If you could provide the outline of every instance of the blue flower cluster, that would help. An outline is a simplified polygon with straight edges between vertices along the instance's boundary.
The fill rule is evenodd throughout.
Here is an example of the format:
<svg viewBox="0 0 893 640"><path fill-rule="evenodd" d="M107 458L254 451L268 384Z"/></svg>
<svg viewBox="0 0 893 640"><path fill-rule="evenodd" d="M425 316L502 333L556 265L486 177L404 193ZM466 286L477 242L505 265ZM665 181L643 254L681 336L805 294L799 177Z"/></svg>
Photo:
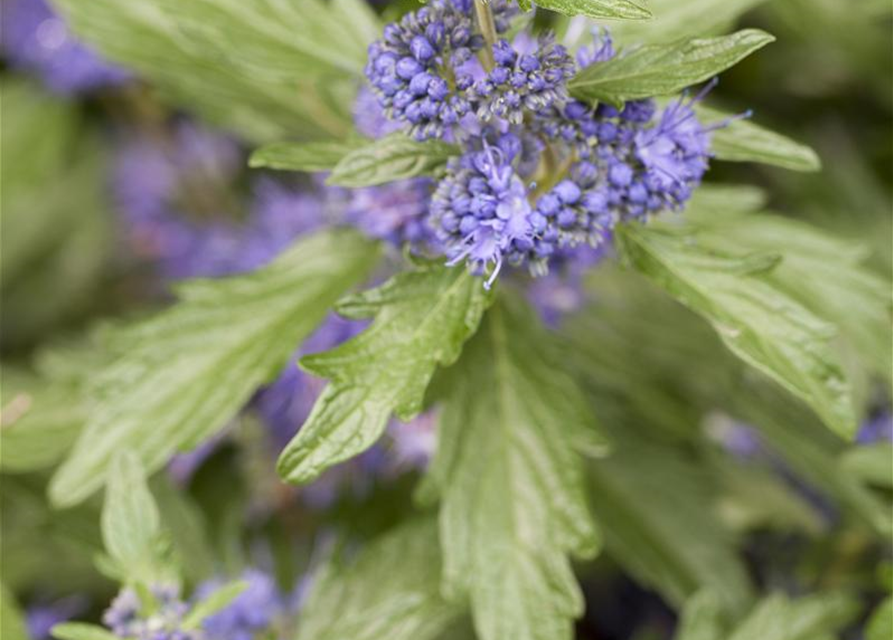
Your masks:
<svg viewBox="0 0 893 640"><path fill-rule="evenodd" d="M118 594L102 617L103 624L111 630L117 637L138 640L201 640L201 632L183 630L183 621L190 608L180 597L177 587L165 585L156 585L151 588L151 593L156 602L150 614L145 613L146 609L134 589L126 587Z"/></svg>
<svg viewBox="0 0 893 640"><path fill-rule="evenodd" d="M483 38L475 33L472 14L473 0L432 0L428 5L403 17L400 22L390 24L385 28L383 39L370 44L368 61L365 72L387 115L398 121L406 122L417 139L442 137L446 129L456 124L470 109L469 101L454 88L467 89L472 81L470 77L458 77L450 71L461 66L485 45ZM508 18L512 11L505 0L492 0L497 31L508 29Z"/></svg>
<svg viewBox="0 0 893 640"><path fill-rule="evenodd" d="M605 63L616 55L609 34L598 30L591 46L579 50L574 58L548 34L536 40L526 35L494 41L487 56L471 15L471 1L438 0L385 29L384 38L371 46L367 74L388 118L407 123L417 138L441 137L461 143L464 154L451 160L433 193L428 216L412 217L415 234L391 235L390 240L417 243L423 236L429 247L446 254L450 264L466 263L474 273L489 273L488 287L505 264L526 265L534 276L546 275L550 264L586 247L597 249L610 239L614 225L631 220L643 220L662 211L681 209L708 168L711 129L700 124L693 107L713 84L691 99L681 98L659 111L653 100L630 101L618 108L605 104L593 105L570 99L566 84L578 68ZM501 3L493 3L497 31L506 29L510 13Z"/></svg>
<svg viewBox="0 0 893 640"><path fill-rule="evenodd" d="M537 43L521 36L512 45L506 40L501 40L492 47L495 66L484 78L474 83L468 93L468 100L476 106L477 116L485 122L497 117L520 126L525 112L540 112L567 100L566 81L573 75L575 68L573 60L562 46L555 43L553 36L541 37ZM531 51L523 53L518 51L519 42L529 42Z"/></svg>

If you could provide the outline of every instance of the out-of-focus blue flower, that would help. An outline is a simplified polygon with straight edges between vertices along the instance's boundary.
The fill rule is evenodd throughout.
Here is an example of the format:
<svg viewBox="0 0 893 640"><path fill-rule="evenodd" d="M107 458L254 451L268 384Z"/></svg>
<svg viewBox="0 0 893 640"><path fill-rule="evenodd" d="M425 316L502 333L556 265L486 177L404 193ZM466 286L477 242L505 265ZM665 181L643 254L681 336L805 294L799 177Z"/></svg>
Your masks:
<svg viewBox="0 0 893 640"><path fill-rule="evenodd" d="M73 595L45 604L36 604L26 608L26 626L30 640L50 640L52 627L72 619L84 611L87 607L87 601L85 597L78 595Z"/></svg>
<svg viewBox="0 0 893 640"><path fill-rule="evenodd" d="M857 434L856 442L860 444L871 444L881 442L893 442L893 413L887 410L878 413L862 424Z"/></svg>
<svg viewBox="0 0 893 640"><path fill-rule="evenodd" d="M343 214L345 222L354 226L370 237L386 241L397 247L408 245L414 248L430 247L436 245L436 236L428 218L430 202L433 186L432 180L425 178L416 178L378 186L368 187L350 190L346 196Z"/></svg>
<svg viewBox="0 0 893 640"><path fill-rule="evenodd" d="M131 78L128 72L104 60L90 48L76 39L62 18L55 13L45 0L4 0L0 7L3 55L13 67L38 75L51 91L66 95L80 94L119 85Z"/></svg>
<svg viewBox="0 0 893 640"><path fill-rule="evenodd" d="M271 575L256 569L248 569L241 577L247 584L244 590L224 608L205 619L202 625L206 640L253 640L260 637L269 637L279 617L286 611L286 599ZM222 586L223 582L219 580L213 580L204 583L198 587L195 600L200 601Z"/></svg>
<svg viewBox="0 0 893 640"><path fill-rule="evenodd" d="M147 607L141 601L135 590L128 587L122 589L104 613L102 619L103 624L119 637L137 640L202 640L201 631L187 631L182 628L183 621L190 607L180 599L179 589L168 585L153 585L150 590L155 602L151 614L146 614Z"/></svg>

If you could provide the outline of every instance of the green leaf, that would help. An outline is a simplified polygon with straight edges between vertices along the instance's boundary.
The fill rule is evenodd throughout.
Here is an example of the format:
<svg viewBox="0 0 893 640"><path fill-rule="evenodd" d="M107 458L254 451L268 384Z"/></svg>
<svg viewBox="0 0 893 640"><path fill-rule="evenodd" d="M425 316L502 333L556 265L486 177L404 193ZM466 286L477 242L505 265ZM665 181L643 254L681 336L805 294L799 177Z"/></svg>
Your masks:
<svg viewBox="0 0 893 640"><path fill-rule="evenodd" d="M194 607L182 622L182 629L187 630L199 629L205 619L227 607L230 603L242 593L248 585L247 581L240 580L223 585L216 589Z"/></svg>
<svg viewBox="0 0 893 640"><path fill-rule="evenodd" d="M888 489L893 488L893 445L887 441L874 444L850 448L841 458L840 462L842 470L854 478L875 486Z"/></svg>
<svg viewBox="0 0 893 640"><path fill-rule="evenodd" d="M462 610L444 599L440 592L441 563L436 524L433 520L420 520L406 524L374 541L361 551L357 557L347 561L332 558L314 577L312 589L299 619L297 640L417 640L435 639L455 620Z"/></svg>
<svg viewBox="0 0 893 640"><path fill-rule="evenodd" d="M686 205L686 217L691 218L695 212L700 220L705 216L722 216L756 212L763 210L768 199L765 190L752 185L734 185L706 183L697 188Z"/></svg>
<svg viewBox="0 0 893 640"><path fill-rule="evenodd" d="M889 348L893 335L893 295L886 281L862 265L868 252L861 245L839 238L808 224L776 215L752 215L718 219L706 208L694 216L700 227L700 237L714 249L725 251L745 250L754 252L771 251L779 248L779 238L784 238L782 262L767 276L770 281L819 317L834 323L844 339L852 345L870 371L889 379L893 372L893 353Z"/></svg>
<svg viewBox="0 0 893 640"><path fill-rule="evenodd" d="M806 401L831 429L844 438L852 437L857 426L848 386L834 352L828 343L835 333L834 328L814 315L766 277L778 263L779 257L765 254L736 255L719 251L700 239L696 227L667 228L656 224L648 226L630 225L620 228L617 234L618 246L634 267L677 299L709 320L725 343L736 355L772 378L790 392Z"/></svg>
<svg viewBox="0 0 893 640"><path fill-rule="evenodd" d="M611 26L611 33L615 40L624 44L644 44L666 42L678 39L721 34L731 30L737 20L741 15L767 1L765 0L665 0L659 3L659 9L653 19L645 21L626 21L617 23Z"/></svg>
<svg viewBox="0 0 893 640"><path fill-rule="evenodd" d="M21 80L4 79L2 149L17 161L4 166L0 199L4 244L0 257L0 289L4 303L0 309L3 331L0 337L3 347L22 350L57 325L83 314L95 300L100 278L111 244L109 240L110 221L106 207L106 180L104 150L94 131L83 122L75 105L59 100Z"/></svg>
<svg viewBox="0 0 893 640"><path fill-rule="evenodd" d="M361 138L342 141L330 141L303 143L287 142L279 142L266 145L253 152L249 160L249 166L255 168L266 168L282 170L310 172L327 171L331 170L346 156L352 152L363 147L368 144L367 140Z"/></svg>
<svg viewBox="0 0 893 640"><path fill-rule="evenodd" d="M842 627L852 620L858 612L858 606L854 599L847 595L835 593L813 595L793 601L782 595L774 595L763 600L748 616L729 637L729 640L813 640L822 634L827 634Z"/></svg>
<svg viewBox="0 0 893 640"><path fill-rule="evenodd" d="M654 588L668 601L680 606L697 591L708 589L726 611L735 613L746 606L752 597L751 588L746 571L737 556L731 533L723 528L710 506L715 506L717 497L711 489L715 484L706 468L683 456L674 448L634 436L629 425L619 425L611 434L617 444L612 456L589 465L590 486L597 522L604 533L606 551L641 582Z"/></svg>
<svg viewBox="0 0 893 640"><path fill-rule="evenodd" d="M638 20L652 18L652 12L646 8L630 0L536 0L536 6L572 16L581 15L596 19L615 19Z"/></svg>
<svg viewBox="0 0 893 640"><path fill-rule="evenodd" d="M181 568L185 577L195 584L213 577L215 561L205 519L202 512L189 493L184 492L174 482L168 474L156 474L150 486L151 490L159 509L163 528L168 535L175 557L177 566ZM226 494L232 499L232 492Z"/></svg>
<svg viewBox="0 0 893 640"><path fill-rule="evenodd" d="M58 0L57 5L76 33L106 56L130 68L159 88L167 100L198 112L214 122L237 131L254 140L282 139L291 136L319 139L343 137L352 129L350 111L357 79L361 76L371 35L368 13L354 13L356 3L346 2L259 0L249 3L238 0L147 0L140 2Z"/></svg>
<svg viewBox="0 0 893 640"><path fill-rule="evenodd" d="M154 317L121 331L111 342L123 354L97 377L88 426L50 484L50 496L57 505L70 505L84 499L103 484L105 472L118 450L134 451L148 472L159 469L176 451L192 448L222 428L229 419L238 412L259 386L272 379L302 340L319 324L333 301L366 276L377 258L376 247L352 231L331 231L303 239L268 266L253 273L227 279L193 281L180 287L181 302Z"/></svg>
<svg viewBox="0 0 893 640"><path fill-rule="evenodd" d="M685 603L678 628L673 640L723 640L723 611L720 603L713 593L706 590L694 595Z"/></svg>
<svg viewBox="0 0 893 640"><path fill-rule="evenodd" d="M730 35L712 38L686 40L666 45L647 45L618 56L608 61L594 64L580 71L568 84L571 94L578 99L592 101L604 101L618 106L626 101L676 93L689 86L706 80L731 67L750 54L773 41L774 37L758 29L746 29Z"/></svg>
<svg viewBox="0 0 893 640"><path fill-rule="evenodd" d="M2 584L0 584L0 635L5 640L28 640L28 633L23 614L20 609L11 592Z"/></svg>
<svg viewBox="0 0 893 640"><path fill-rule="evenodd" d="M476 629L481 640L558 640L572 637L574 619L582 614L584 603L567 556L592 557L600 548L600 538L587 505L581 452L600 453L607 449L580 389L566 373L552 347L551 338L530 310L514 300L499 303L490 310L477 336L468 344L461 360L450 375L442 413L436 457L430 470L429 484L441 497L440 529L444 558L444 589L450 599L470 599Z"/></svg>
<svg viewBox="0 0 893 640"><path fill-rule="evenodd" d="M875 610L870 617L866 627L865 634L866 640L889 640L893 635L893 596L886 598Z"/></svg>
<svg viewBox="0 0 893 640"><path fill-rule="evenodd" d="M55 625L51 630L51 634L56 638L60 640L119 640L117 636L100 626L86 623L70 622Z"/></svg>
<svg viewBox="0 0 893 640"><path fill-rule="evenodd" d="M82 407L79 389L67 381L47 380L30 372L6 365L3 370L3 384L0 390L0 443L0 468L5 472L24 472L44 469L52 466L66 455L81 431L85 418L85 412Z"/></svg>
<svg viewBox="0 0 893 640"><path fill-rule="evenodd" d="M458 146L437 140L419 141L413 140L402 133L397 132L370 143L349 153L337 163L328 179L326 184L348 187L359 187L370 186L423 175L431 175L444 166L449 158L459 154Z"/></svg>
<svg viewBox="0 0 893 640"><path fill-rule="evenodd" d="M741 162L755 162L772 165L796 171L812 172L821 170L821 161L815 151L809 147L758 125L747 119L737 119L711 133L710 149L718 160ZM695 110L702 122L707 125L727 120L732 115L697 104Z"/></svg>
<svg viewBox="0 0 893 640"><path fill-rule="evenodd" d="M300 363L310 373L331 379L298 434L282 453L278 465L280 475L289 482L308 482L332 465L351 458L369 447L380 437L392 412L407 421L421 410L424 393L437 365L447 366L458 358L463 344L475 331L490 298L479 279L462 270L432 264L396 276L380 287L349 298L338 305L339 313L353 319L375 316L373 324L357 337L330 351L304 357Z"/></svg>
<svg viewBox="0 0 893 640"><path fill-rule="evenodd" d="M158 574L158 551L161 532L161 524L157 506L148 487L139 459L132 453L125 451L117 455L111 465L107 482L106 495L102 513L102 535L105 547L121 573L129 579L150 583Z"/></svg>

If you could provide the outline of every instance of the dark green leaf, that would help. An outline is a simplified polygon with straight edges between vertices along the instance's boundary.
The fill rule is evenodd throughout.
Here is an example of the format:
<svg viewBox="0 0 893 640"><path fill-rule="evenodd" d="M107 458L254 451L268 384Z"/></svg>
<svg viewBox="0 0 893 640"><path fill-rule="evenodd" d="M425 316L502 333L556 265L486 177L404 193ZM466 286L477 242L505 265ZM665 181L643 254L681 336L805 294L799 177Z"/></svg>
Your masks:
<svg viewBox="0 0 893 640"><path fill-rule="evenodd" d="M758 29L746 29L727 36L680 41L672 44L644 46L620 55L608 61L594 64L580 71L568 84L573 96L581 100L602 101L618 105L626 101L676 93L689 86L706 80L729 68L750 54L773 41L774 37Z"/></svg>
<svg viewBox="0 0 893 640"><path fill-rule="evenodd" d="M333 169L345 156L369 143L361 138L343 141L315 142L306 143L284 142L272 143L262 147L253 152L249 160L249 166L256 168L262 167L283 170L309 172L328 171Z"/></svg>
<svg viewBox="0 0 893 640"><path fill-rule="evenodd" d="M55 503L69 506L87 497L103 484L105 472L117 451L126 450L136 453L149 473L161 467L176 451L194 447L218 430L244 405L254 391L278 372L304 337L317 327L334 300L367 275L377 256L376 247L352 231L331 231L302 240L267 267L250 274L227 279L189 282L180 289L182 301L160 315L124 330L114 338L114 345L123 355L98 376L89 422L72 452L51 482L50 494Z"/></svg>
<svg viewBox="0 0 893 640"><path fill-rule="evenodd" d="M360 187L376 185L413 177L432 174L444 166L449 158L458 154L458 146L435 140L421 142L414 140L399 132L370 143L351 152L339 161L326 183L346 187Z"/></svg>
<svg viewBox="0 0 893 640"><path fill-rule="evenodd" d="M638 20L652 18L652 13L648 9L630 0L536 0L536 6L572 16L581 15L597 19L607 18L612 19L619 19Z"/></svg>
<svg viewBox="0 0 893 640"><path fill-rule="evenodd" d="M355 558L348 561L329 561L314 578L312 589L299 621L297 640L434 640L461 613L461 609L445 601L440 592L441 562L435 521L425 520L403 525L370 544Z"/></svg>
<svg viewBox="0 0 893 640"><path fill-rule="evenodd" d="M157 553L161 532L161 524L157 506L148 487L139 459L132 453L125 451L116 456L109 469L109 476L106 482L106 494L102 514L102 534L105 547L120 573L130 579L149 583L159 575L159 561Z"/></svg>
<svg viewBox="0 0 893 640"><path fill-rule="evenodd" d="M349 298L338 306L339 312L353 319L375 316L373 324L360 335L333 350L304 357L300 363L308 372L331 379L299 433L283 452L278 465L280 476L291 482L308 482L330 466L353 457L373 444L380 437L392 412L405 421L420 412L425 391L437 365L449 365L459 356L463 343L473 334L490 299L480 279L461 269L430 265L411 272L399 274L380 287Z"/></svg>
<svg viewBox="0 0 893 640"><path fill-rule="evenodd" d="M612 435L618 446L612 455L589 466L591 492L597 521L605 536L606 551L642 582L655 588L670 602L680 605L695 592L705 589L713 594L726 611L737 612L746 606L752 595L746 571L736 555L731 533L722 527L711 507L716 505L717 495L712 489L715 485L705 467L694 464L672 448L634 437L632 428L618 428Z"/></svg>
<svg viewBox="0 0 893 640"><path fill-rule="evenodd" d="M470 598L476 631L482 640L559 640L573 637L573 619L583 614L583 602L567 554L591 558L598 550L601 542L587 505L581 452L600 453L607 448L581 391L564 369L550 342L552 338L540 325L535 315L515 300L494 305L455 369L449 371L449 382L442 411L437 454L430 471L428 488L441 496L440 532L443 547L445 592L452 598Z"/></svg>
<svg viewBox="0 0 893 640"><path fill-rule="evenodd" d="M767 275L779 263L779 257L765 254L737 255L720 251L700 239L695 228L669 228L653 225L648 227L629 225L618 230L618 245L634 267L680 301L708 319L729 348L746 362L768 375L785 388L808 403L831 429L845 438L851 437L857 427L847 382L829 342L835 333L834 327L821 320L775 285Z"/></svg>
<svg viewBox="0 0 893 640"><path fill-rule="evenodd" d="M747 119L736 119L726 126L712 132L710 149L718 160L742 162L758 162L797 171L811 172L821 170L821 162L817 154L809 147L758 125ZM727 120L731 115L697 104L696 112L703 123L710 124Z"/></svg>
<svg viewBox="0 0 893 640"><path fill-rule="evenodd" d="M59 640L119 640L117 636L100 626L86 623L70 622L55 625L51 631L52 635Z"/></svg>

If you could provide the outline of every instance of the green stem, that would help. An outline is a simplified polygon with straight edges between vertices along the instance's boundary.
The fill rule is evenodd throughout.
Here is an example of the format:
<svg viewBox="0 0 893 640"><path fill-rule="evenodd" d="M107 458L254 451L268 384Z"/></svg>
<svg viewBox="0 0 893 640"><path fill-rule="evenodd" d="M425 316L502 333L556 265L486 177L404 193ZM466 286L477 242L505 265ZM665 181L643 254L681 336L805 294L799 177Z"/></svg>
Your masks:
<svg viewBox="0 0 893 640"><path fill-rule="evenodd" d="M481 33L484 38L486 45L480 53L482 63L486 71L491 71L495 66L495 61L493 56L492 47L497 42L497 37L494 18L488 0L475 0L475 9L478 23Z"/></svg>

